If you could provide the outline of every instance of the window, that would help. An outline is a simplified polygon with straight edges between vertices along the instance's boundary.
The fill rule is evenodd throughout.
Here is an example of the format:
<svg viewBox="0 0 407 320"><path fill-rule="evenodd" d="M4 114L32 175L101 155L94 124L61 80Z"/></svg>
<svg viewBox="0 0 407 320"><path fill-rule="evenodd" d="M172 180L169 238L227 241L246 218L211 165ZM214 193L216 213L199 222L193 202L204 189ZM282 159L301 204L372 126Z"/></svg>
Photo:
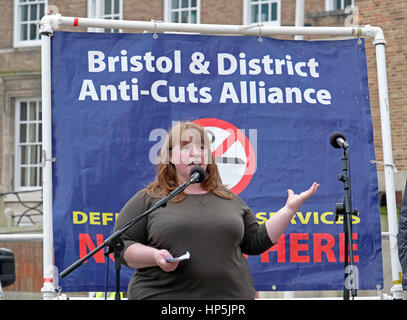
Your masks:
<svg viewBox="0 0 407 320"><path fill-rule="evenodd" d="M42 160L42 108L40 99L18 99L16 102L16 130L15 143L16 147L15 154L15 190L19 191L24 190L34 190L40 188L42 185L42 168L41 164Z"/></svg>
<svg viewBox="0 0 407 320"><path fill-rule="evenodd" d="M354 0L326 0L326 11L340 10L344 10L347 6L354 5Z"/></svg>
<svg viewBox="0 0 407 320"><path fill-rule="evenodd" d="M14 0L14 47L33 46L40 46L40 36L39 32L40 22L41 19L44 15L47 4L47 0Z"/></svg>
<svg viewBox="0 0 407 320"><path fill-rule="evenodd" d="M122 20L123 4L122 0L88 0L88 17L91 18L105 19ZM122 31L121 29L103 28L88 28L88 32L101 32L114 33L118 33Z"/></svg>
<svg viewBox="0 0 407 320"><path fill-rule="evenodd" d="M281 0L246 0L244 3L244 24L261 24L274 25L278 26L281 25Z"/></svg>
<svg viewBox="0 0 407 320"><path fill-rule="evenodd" d="M121 20L122 18L121 10L122 2L121 0L104 0L104 8L102 18L104 19ZM104 32L113 33L117 33L121 31L120 29L104 29Z"/></svg>
<svg viewBox="0 0 407 320"><path fill-rule="evenodd" d="M195 24L200 23L200 0L165 0L164 5L165 15L165 21L169 22L182 23L191 23Z"/></svg>

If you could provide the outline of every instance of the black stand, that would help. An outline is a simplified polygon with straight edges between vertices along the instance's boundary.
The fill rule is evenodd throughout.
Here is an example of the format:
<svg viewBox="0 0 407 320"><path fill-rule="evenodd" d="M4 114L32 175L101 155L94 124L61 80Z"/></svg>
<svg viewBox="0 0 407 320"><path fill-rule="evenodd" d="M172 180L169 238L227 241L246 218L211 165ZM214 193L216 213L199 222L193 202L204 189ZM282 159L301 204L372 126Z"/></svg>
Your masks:
<svg viewBox="0 0 407 320"><path fill-rule="evenodd" d="M112 253L114 254L115 266L116 281L115 286L115 300L120 300L120 282L121 260L121 252L124 248L124 244L120 236L118 237L112 241L104 255L109 259L109 255ZM107 285L108 281L107 277L108 271L108 265L107 263L106 274L106 282L105 301L107 297Z"/></svg>
<svg viewBox="0 0 407 320"><path fill-rule="evenodd" d="M105 255L109 255L110 253L114 253L115 262L116 278L116 287L115 300L120 300L120 281L121 259L121 252L124 246L123 242L121 239L121 235L139 221L152 212L161 207L165 207L168 201L170 200L185 189L192 183L198 182L196 178L191 178L191 180L181 185L171 192L167 197L160 200L150 208L142 214L134 219L130 221L124 226L120 229L115 232L110 236L101 244L82 258L73 263L72 265L60 273L60 277L63 278L73 271L81 265L99 251L108 246L108 249Z"/></svg>
<svg viewBox="0 0 407 320"><path fill-rule="evenodd" d="M345 243L344 244L344 257L345 277L345 281L343 294L344 300L349 300L349 291L351 291L353 299L357 294L356 286L357 282L355 275L354 260L352 244L352 215L357 215L358 211L352 209L351 187L350 174L348 176L348 170L350 173L349 162L349 158L346 151L348 147L347 146L343 148L341 159L343 174L338 174L338 179L344 183L344 192L345 190L344 202L336 204L335 211L335 221L338 220L339 215L344 215L343 223Z"/></svg>

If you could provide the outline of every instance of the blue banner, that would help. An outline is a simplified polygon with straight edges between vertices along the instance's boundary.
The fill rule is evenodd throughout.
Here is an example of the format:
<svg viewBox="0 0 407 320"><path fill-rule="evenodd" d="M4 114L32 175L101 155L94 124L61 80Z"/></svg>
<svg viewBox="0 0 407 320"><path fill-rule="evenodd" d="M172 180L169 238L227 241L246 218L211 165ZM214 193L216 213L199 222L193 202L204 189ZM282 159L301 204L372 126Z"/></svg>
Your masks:
<svg viewBox="0 0 407 320"><path fill-rule="evenodd" d="M344 239L343 218L335 219L335 204L344 201L343 183L336 178L342 172L341 151L332 147L327 140L332 132L339 131L345 135L350 145L353 206L361 212L352 218L353 228L352 242L359 289L375 289L378 284L383 287L381 237L376 166L370 162L375 159L364 41L355 39L335 41L295 41L253 37L184 35L121 34L56 32L52 38L52 109L53 155L57 160L53 165L53 216L55 263L60 272L87 254L111 234L118 214L125 203L137 192L154 179L158 151L169 128L177 121L192 120L204 126L212 137L212 148L224 183L250 206L259 223L263 223L285 204L288 188L301 193L317 180L321 185L317 193L303 205L275 246L261 255L247 257L257 290L342 290L344 285ZM104 291L107 257L101 251L59 282L63 291ZM128 281L134 271L123 266L121 273L122 290L126 291ZM109 290L114 291L114 264L109 262Z"/></svg>

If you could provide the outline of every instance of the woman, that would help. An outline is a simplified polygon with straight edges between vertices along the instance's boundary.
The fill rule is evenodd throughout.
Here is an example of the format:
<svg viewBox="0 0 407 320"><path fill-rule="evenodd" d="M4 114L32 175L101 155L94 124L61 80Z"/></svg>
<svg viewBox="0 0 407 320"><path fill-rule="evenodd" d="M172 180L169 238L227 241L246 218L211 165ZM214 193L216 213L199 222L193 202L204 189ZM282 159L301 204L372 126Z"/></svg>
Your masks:
<svg viewBox="0 0 407 320"><path fill-rule="evenodd" d="M199 165L207 173L203 182L190 185L181 193L168 202L166 207L161 207L130 228L123 236L125 247L123 251L123 260L126 265L137 270L129 282L128 293L129 299L254 299L255 293L253 281L248 264L242 254L257 255L265 251L275 244L302 203L317 191L319 184L315 183L306 191L298 195L289 189L286 205L264 224L259 225L254 216L243 200L229 191L222 185L219 173L210 148L210 141L203 128L191 122L184 122L172 128L160 151L160 163L156 180L139 192L123 207L115 226L116 230L144 212L156 202L167 195L178 186L188 181L191 168ZM170 262L166 258L178 257L188 251L191 258L180 262Z"/></svg>

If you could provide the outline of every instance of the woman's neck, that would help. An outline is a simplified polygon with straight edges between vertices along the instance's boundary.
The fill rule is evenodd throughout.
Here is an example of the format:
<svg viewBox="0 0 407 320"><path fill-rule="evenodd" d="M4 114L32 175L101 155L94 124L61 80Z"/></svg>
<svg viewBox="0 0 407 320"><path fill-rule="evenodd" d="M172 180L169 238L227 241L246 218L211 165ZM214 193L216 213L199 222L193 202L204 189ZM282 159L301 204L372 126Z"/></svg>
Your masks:
<svg viewBox="0 0 407 320"><path fill-rule="evenodd" d="M202 188L201 184L195 183L197 184L192 184L187 187L184 191L187 194L204 194L208 192L208 191Z"/></svg>

